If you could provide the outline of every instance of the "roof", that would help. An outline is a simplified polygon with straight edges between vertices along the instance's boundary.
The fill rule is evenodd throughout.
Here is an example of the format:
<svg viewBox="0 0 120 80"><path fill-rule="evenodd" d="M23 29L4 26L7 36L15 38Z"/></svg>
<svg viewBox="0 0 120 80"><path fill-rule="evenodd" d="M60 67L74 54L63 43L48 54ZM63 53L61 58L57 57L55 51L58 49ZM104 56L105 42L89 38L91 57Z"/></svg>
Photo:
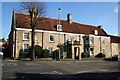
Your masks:
<svg viewBox="0 0 120 80"><path fill-rule="evenodd" d="M83 34L94 34L94 30L98 30L98 36L107 36L107 33L102 29L98 27L90 25L82 24L75 22L70 23L66 20L60 20L60 24L62 25L62 32L72 33ZM43 17L38 17L37 26L36 24L36 29L41 30L56 31L57 31L56 28L57 25L59 21L58 20L58 19L49 18ZM29 25L30 20L30 16L27 14L15 13L16 25L17 28L25 28L30 29L30 23Z"/></svg>
<svg viewBox="0 0 120 80"><path fill-rule="evenodd" d="M110 35L111 41L111 43L120 43L120 37L116 36L114 36Z"/></svg>

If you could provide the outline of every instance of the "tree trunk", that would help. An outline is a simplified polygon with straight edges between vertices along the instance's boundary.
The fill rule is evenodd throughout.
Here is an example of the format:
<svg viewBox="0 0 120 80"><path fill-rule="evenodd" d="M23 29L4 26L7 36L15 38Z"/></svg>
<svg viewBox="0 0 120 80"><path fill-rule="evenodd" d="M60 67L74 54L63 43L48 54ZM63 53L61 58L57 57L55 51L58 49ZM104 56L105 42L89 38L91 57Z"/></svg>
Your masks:
<svg viewBox="0 0 120 80"><path fill-rule="evenodd" d="M31 49L32 52L31 61L34 61L35 59L35 51L34 47L35 39L35 27L33 25L32 30L32 37L31 35L32 39L31 38L32 42L31 40L32 44L31 42L31 47L32 51Z"/></svg>

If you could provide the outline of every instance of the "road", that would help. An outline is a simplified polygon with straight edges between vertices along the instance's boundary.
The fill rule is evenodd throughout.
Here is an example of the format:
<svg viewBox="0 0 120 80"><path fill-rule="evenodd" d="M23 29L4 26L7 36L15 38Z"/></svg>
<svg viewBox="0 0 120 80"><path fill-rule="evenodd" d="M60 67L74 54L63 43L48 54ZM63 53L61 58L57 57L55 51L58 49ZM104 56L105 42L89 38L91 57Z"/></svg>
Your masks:
<svg viewBox="0 0 120 80"><path fill-rule="evenodd" d="M119 66L119 62L117 61L74 61L42 61L38 60L34 61L22 61L8 60L4 60L2 64L2 80L33 80L65 80L92 80L90 79L95 80L120 80L119 75L120 75Z"/></svg>

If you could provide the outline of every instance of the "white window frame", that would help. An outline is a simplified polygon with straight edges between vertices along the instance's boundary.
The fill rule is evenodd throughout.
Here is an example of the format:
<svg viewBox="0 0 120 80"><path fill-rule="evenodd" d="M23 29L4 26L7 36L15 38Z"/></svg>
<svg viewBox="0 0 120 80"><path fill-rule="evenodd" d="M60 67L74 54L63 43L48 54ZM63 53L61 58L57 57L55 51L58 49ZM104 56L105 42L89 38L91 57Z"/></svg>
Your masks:
<svg viewBox="0 0 120 80"><path fill-rule="evenodd" d="M53 47L48 47L49 53L49 55L52 55L53 49Z"/></svg>
<svg viewBox="0 0 120 80"><path fill-rule="evenodd" d="M70 40L73 45L74 42L74 36L70 36Z"/></svg>
<svg viewBox="0 0 120 80"><path fill-rule="evenodd" d="M29 32L23 32L23 40L29 40L30 39ZM25 34L27 33L28 35L28 39L25 38Z"/></svg>
<svg viewBox="0 0 120 80"><path fill-rule="evenodd" d="M57 25L57 31L62 31L62 25Z"/></svg>
<svg viewBox="0 0 120 80"><path fill-rule="evenodd" d="M23 53L28 53L24 51L25 50L25 46L24 45L27 44L28 46L28 50L29 48L29 44L25 43L24 42L23 47ZM26 47L26 49L27 49L27 48Z"/></svg>
<svg viewBox="0 0 120 80"><path fill-rule="evenodd" d="M50 35L49 36L49 42L55 42L55 39L53 35ZM53 37L53 41L51 41L51 36Z"/></svg>
<svg viewBox="0 0 120 80"><path fill-rule="evenodd" d="M94 35L98 35L98 30L94 30Z"/></svg>
<svg viewBox="0 0 120 80"><path fill-rule="evenodd" d="M89 41L90 39L90 44L93 45L94 45L94 37L90 37Z"/></svg>

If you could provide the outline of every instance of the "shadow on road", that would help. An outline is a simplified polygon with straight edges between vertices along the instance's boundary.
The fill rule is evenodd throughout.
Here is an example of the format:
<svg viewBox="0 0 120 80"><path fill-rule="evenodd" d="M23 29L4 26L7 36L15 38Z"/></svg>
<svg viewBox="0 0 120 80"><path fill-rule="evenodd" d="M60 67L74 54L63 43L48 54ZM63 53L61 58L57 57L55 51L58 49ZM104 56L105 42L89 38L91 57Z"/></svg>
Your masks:
<svg viewBox="0 0 120 80"><path fill-rule="evenodd" d="M120 72L111 72L107 73L87 73L73 74L67 74L63 75L57 74L40 74L26 73L16 73L16 77L14 78L9 79L10 80L120 80L120 79L118 79L120 76ZM7 80L7 79L3 79L3 80Z"/></svg>

